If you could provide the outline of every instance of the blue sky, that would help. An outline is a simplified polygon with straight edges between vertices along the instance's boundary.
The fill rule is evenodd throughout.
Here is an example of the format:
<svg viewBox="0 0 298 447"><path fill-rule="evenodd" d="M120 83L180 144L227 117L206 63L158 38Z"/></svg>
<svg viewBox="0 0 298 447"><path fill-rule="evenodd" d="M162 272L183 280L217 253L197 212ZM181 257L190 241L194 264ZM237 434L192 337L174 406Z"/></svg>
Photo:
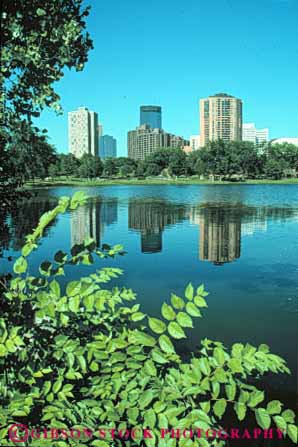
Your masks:
<svg viewBox="0 0 298 447"><path fill-rule="evenodd" d="M83 72L65 71L65 77L57 85L57 90L62 98L63 116L55 116L54 112L44 112L37 123L49 130L50 140L57 148L58 152L67 152L67 112L83 105L99 113L105 132L117 138L119 155L127 155L126 138L127 131L136 127L139 121L139 106L148 104L161 105L163 109L163 127L168 131L186 137L199 133L198 99L219 92L226 92L242 99L244 103L243 117L245 122L255 122L258 127L270 127L270 137L298 137L298 0L152 0L148 1L138 0L91 0L85 3L93 6L88 21L88 29L94 41L94 49L90 53L88 62Z"/></svg>

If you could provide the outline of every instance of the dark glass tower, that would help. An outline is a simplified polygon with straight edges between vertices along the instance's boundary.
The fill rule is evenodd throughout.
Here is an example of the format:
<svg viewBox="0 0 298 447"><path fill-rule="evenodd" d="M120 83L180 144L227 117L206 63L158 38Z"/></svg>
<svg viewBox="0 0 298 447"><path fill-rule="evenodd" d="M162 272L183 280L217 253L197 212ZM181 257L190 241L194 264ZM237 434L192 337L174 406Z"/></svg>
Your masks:
<svg viewBox="0 0 298 447"><path fill-rule="evenodd" d="M162 110L160 106L141 106L140 109L140 125L148 124L151 128L155 128L162 129Z"/></svg>

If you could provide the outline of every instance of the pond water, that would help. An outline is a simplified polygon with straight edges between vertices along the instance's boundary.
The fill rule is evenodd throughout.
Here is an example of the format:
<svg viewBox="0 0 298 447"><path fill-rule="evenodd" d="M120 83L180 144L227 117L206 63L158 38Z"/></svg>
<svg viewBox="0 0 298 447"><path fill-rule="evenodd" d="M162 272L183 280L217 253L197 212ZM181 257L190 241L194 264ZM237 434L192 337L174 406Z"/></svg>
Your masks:
<svg viewBox="0 0 298 447"><path fill-rule="evenodd" d="M7 220L8 232L2 227L2 246L4 247L1 272L12 268L7 256L17 256L26 234L32 230L42 213L54 206L57 197L71 195L78 190L83 190L92 198L87 205L71 213L60 216L48 230L37 253L31 256L33 268L37 269L40 262L51 257L59 249L65 250L89 236L95 238L98 244L123 244L128 254L113 260L101 261L102 265L118 266L125 270L118 283L130 287L136 292L143 311L158 317L162 302L170 297L171 291L181 295L189 282L196 286L203 283L210 294L203 318L196 319L194 329L187 332L188 340L181 342L184 352L198 348L200 338L207 337L214 340L221 340L228 346L237 341L255 344L267 343L273 352L286 358L293 375L269 378L270 392L289 402L293 408L298 394L297 372L298 298L298 185L211 185L163 186L119 186L84 188L62 187L34 190L34 197L21 203ZM83 266L68 272L68 279L91 271L95 267Z"/></svg>

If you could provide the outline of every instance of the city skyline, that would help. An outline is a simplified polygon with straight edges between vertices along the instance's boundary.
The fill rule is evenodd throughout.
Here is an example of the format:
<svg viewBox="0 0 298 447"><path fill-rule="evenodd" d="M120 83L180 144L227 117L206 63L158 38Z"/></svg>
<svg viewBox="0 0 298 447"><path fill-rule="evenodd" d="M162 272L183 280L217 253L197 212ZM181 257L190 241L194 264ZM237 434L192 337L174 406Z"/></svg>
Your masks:
<svg viewBox="0 0 298 447"><path fill-rule="evenodd" d="M142 104L161 104L164 114L163 127L169 131L187 137L198 134L197 105L199 99L218 91L225 91L243 100L244 106L243 122L256 122L260 128L270 127L271 138L286 137L297 137L298 132L297 121L297 51L295 43L295 34L298 3L293 1L281 2L271 0L253 1L249 10L244 3L232 0L228 3L219 1L189 1L182 5L176 1L165 0L162 5L153 0L151 9L133 0L125 5L114 1L99 4L91 0L91 13L88 19L88 29L94 41L94 50L90 52L89 61L82 72L66 72L56 89L62 98L63 116L58 117L52 112L44 112L40 119L35 120L36 124L49 130L50 142L56 145L59 152L67 153L67 112L81 105L100 112L102 121L107 122L106 133L114 136L118 141L119 155L126 155L126 131L135 127L139 119L138 107ZM111 22L118 29L117 33L110 33ZM278 33L272 32L276 23L280 29ZM284 69L291 60L291 70ZM253 22L255 32L250 31ZM154 13L158 5L159 14Z"/></svg>

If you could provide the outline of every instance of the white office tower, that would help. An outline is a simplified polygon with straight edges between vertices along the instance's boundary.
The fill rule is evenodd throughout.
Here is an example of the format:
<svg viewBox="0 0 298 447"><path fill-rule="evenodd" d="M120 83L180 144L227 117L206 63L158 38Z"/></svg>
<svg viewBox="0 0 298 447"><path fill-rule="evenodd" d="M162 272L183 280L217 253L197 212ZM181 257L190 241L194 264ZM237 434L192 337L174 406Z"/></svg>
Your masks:
<svg viewBox="0 0 298 447"><path fill-rule="evenodd" d="M256 128L254 123L245 123L243 124L242 133L242 137L243 141L248 141L253 143L257 145L259 145L265 142L269 141L269 130L268 128L258 129Z"/></svg>
<svg viewBox="0 0 298 447"><path fill-rule="evenodd" d="M86 153L98 156L98 115L96 112L90 111L85 107L80 107L79 109L68 113L68 130L69 148L69 152L77 158L81 158Z"/></svg>

